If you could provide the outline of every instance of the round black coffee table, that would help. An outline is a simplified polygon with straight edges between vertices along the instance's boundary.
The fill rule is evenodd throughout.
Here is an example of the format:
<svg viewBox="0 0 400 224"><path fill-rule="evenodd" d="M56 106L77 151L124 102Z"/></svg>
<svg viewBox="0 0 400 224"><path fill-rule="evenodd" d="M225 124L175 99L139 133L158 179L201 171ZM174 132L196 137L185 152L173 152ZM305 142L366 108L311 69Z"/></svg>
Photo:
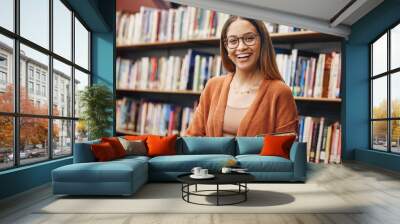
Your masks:
<svg viewBox="0 0 400 224"><path fill-rule="evenodd" d="M253 175L246 173L231 173L225 174L219 173L213 174L215 177L211 179L194 179L190 177L191 173L187 174L178 175L177 180L182 183L182 189L181 187L182 195L182 199L187 202L190 203L202 205L216 205L214 204L207 204L197 203L190 200L190 196L216 197L216 204L217 206L238 204L247 200L247 193L249 190L246 184L255 180L255 178ZM220 203L221 197L229 197L232 196L241 196L240 200L229 203ZM198 190L196 185L216 185L216 190ZM226 190L220 189L220 185L234 185L238 186L238 190ZM190 186L195 185L195 191L190 191ZM206 194L204 193L215 192L215 194Z"/></svg>

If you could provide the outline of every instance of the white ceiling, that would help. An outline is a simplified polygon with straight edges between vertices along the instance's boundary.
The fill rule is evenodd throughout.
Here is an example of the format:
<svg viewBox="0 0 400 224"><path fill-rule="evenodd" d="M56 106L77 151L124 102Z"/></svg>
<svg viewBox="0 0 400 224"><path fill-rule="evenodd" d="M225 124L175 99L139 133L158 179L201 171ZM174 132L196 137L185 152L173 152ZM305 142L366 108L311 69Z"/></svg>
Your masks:
<svg viewBox="0 0 400 224"><path fill-rule="evenodd" d="M262 20L270 22L304 28L315 31L344 37L347 38L350 33L350 26L374 8L380 4L384 0L246 0L169 0L169 1L201 8L211 9L230 14L243 16ZM345 10L334 20L335 15L339 13L348 3L352 4Z"/></svg>

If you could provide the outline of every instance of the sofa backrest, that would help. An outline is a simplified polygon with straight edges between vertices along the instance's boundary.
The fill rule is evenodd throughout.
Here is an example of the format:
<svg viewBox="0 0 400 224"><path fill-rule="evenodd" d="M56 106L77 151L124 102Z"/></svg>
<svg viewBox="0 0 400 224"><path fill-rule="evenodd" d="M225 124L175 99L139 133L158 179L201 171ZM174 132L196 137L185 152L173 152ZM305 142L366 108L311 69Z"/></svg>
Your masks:
<svg viewBox="0 0 400 224"><path fill-rule="evenodd" d="M75 143L74 148L73 159L73 163L77 163L94 162L96 161L94 155L91 150L91 145L94 144L99 144L100 142L100 140L94 140L92 141L88 141L79 143Z"/></svg>
<svg viewBox="0 0 400 224"><path fill-rule="evenodd" d="M262 137L236 137L236 155L251 154L258 154L260 153L263 146L264 140L264 138Z"/></svg>
<svg viewBox="0 0 400 224"><path fill-rule="evenodd" d="M231 137L181 137L177 142L177 154L187 154L191 155L200 154L220 154L235 155L235 138Z"/></svg>

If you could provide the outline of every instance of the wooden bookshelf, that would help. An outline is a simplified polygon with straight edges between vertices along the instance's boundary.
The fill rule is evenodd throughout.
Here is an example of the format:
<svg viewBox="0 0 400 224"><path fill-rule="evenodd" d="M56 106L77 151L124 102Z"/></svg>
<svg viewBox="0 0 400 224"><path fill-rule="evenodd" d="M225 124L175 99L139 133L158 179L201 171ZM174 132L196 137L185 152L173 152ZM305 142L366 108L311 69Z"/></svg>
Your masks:
<svg viewBox="0 0 400 224"><path fill-rule="evenodd" d="M330 56L330 66L334 65L336 69L341 67L344 57L342 50L344 41L342 37L310 31L297 31L288 33L269 33L274 46L282 50L279 62L286 66L285 70L285 77L294 72L297 73L300 71L286 70L294 66L312 66L314 76L311 88L315 88L314 85L323 85L320 77L324 75L325 70L318 70L324 72L319 75L318 83L316 77L317 69L329 60L325 59L321 63L319 62L320 54L325 54L325 56L334 51L339 53L343 56L332 54ZM338 98L306 97L294 96L295 101L299 117L299 131L303 130L303 135L306 126L308 131L308 135L315 139L309 143L316 142L322 138L326 138L328 124L333 135L334 127L337 132L339 125L343 119L342 104L342 99ZM135 60L145 57L162 57L177 56L181 57L186 51L186 55L192 56L192 51L187 52L188 48L197 51L202 51L203 47L205 52L219 56L220 41L219 37L206 38L171 41L118 45L116 48L118 58L131 60L131 62L124 60L124 75L129 73L126 66L132 66ZM167 110L172 110L168 107L179 107L191 108L186 110L193 112L201 94L201 91L182 90L177 91L173 90L141 89L117 89L116 93L120 108L125 107L119 111L138 117L140 106L144 104L168 104L161 107L166 106ZM149 130L146 125L142 126L137 130L125 130L126 124L121 124L120 128L116 132L121 135L141 135L140 131ZM340 83L340 91L343 92L343 82L339 81L345 75L343 69L340 73L339 72L329 74L336 79L336 84L332 84L335 92L339 89L338 83ZM168 125L174 125L175 119L167 119ZM318 126L323 116L324 126ZM292 58L291 54L295 55L296 62L291 62ZM179 126L175 126L174 131L181 131ZM298 56L303 57L303 61L298 62ZM312 57L316 60L311 62L307 57ZM312 150L316 151L317 145L314 145ZM184 120L183 124L188 125L187 120ZM298 80L296 75L296 85L299 85ZM125 112L132 109L134 113ZM274 26L274 30L279 30L278 27ZM304 123L307 118L307 127ZM153 32L150 37L154 38ZM298 49L298 51L291 51L294 49ZM144 79L140 76L138 80ZM299 78L304 79L305 75ZM287 54L291 57L286 58ZM334 64L331 62L336 59ZM302 74L306 71L301 70ZM155 112L152 108L151 113ZM177 120L182 119L183 115ZM193 64L191 60L189 65ZM301 81L300 85L305 83ZM131 104L133 101L136 105ZM169 78L166 74L162 74ZM140 115L147 116L142 113Z"/></svg>
<svg viewBox="0 0 400 224"><path fill-rule="evenodd" d="M174 91L170 90L163 90L145 89L133 89L135 90L129 89L117 89L117 92L124 92L141 93L149 93L166 94L179 94L196 95L200 95L201 93L202 92L197 92L189 90L178 90Z"/></svg>
<svg viewBox="0 0 400 224"><path fill-rule="evenodd" d="M220 42L220 38L209 38L207 39L184 40L176 41L161 42L149 43L145 43L129 45L125 45L117 46L117 53L119 52L130 51L128 52L136 51L152 49L160 49L181 48L185 48L197 46L204 46L219 47ZM300 32L282 33L271 33L271 38L274 43L289 43L312 42L318 42L337 41L341 40L341 37L334 36L332 35L319 33L311 31L298 31Z"/></svg>
<svg viewBox="0 0 400 224"><path fill-rule="evenodd" d="M120 94L129 93L135 94L136 93L157 94L169 94L173 95L177 94L182 95L194 95L199 97L201 93L202 92L196 92L189 90L178 90L176 91L164 90L144 89L117 89L117 93L122 93ZM317 97L319 98L313 97L304 97L294 96L294 99L297 101L321 102L341 103L341 99L339 98L329 98Z"/></svg>

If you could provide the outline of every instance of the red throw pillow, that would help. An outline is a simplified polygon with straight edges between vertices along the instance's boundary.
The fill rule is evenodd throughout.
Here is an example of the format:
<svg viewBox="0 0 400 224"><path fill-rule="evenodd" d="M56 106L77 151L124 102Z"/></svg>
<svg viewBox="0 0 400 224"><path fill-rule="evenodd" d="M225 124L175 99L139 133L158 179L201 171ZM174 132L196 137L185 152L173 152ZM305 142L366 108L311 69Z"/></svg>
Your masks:
<svg viewBox="0 0 400 224"><path fill-rule="evenodd" d="M264 138L264 144L262 149L260 153L260 155L265 156L278 156L290 159L290 149L293 143L296 138L296 135L288 135L280 136L266 135Z"/></svg>
<svg viewBox="0 0 400 224"><path fill-rule="evenodd" d="M175 155L176 153L176 145L177 135L171 135L173 136L168 136L164 137L160 136L148 136L146 141L148 149L148 156L155 157L153 156L170 155Z"/></svg>
<svg viewBox="0 0 400 224"><path fill-rule="evenodd" d="M103 161L107 161L112 160L117 158L117 157L113 148L111 144L107 142L102 142L104 143L94 144L91 145L91 149L96 159L96 160L101 162Z"/></svg>
<svg viewBox="0 0 400 224"><path fill-rule="evenodd" d="M110 144L114 150L117 157L118 158L125 157L126 155L126 150L125 150L120 142L117 137L103 137L101 140L101 142L106 142L110 143Z"/></svg>

